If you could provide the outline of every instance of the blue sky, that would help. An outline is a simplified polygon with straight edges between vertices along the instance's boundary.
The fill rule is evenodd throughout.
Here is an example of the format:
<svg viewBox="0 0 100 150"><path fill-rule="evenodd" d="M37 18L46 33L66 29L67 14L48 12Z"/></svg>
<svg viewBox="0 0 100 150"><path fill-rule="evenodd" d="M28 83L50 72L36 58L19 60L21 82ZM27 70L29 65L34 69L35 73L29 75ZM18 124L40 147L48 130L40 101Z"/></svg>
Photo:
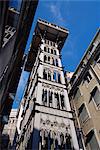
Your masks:
<svg viewBox="0 0 100 150"><path fill-rule="evenodd" d="M72 71L74 71L88 46L91 41L97 30L100 25L100 0L93 0L89 1L83 0L85 1L79 0L78 1L72 0L74 1L70 0L40 0L38 4L38 5L35 16L32 26L30 34L25 51L27 52L30 44L31 43L32 35L33 35L35 26L38 18L44 19L48 21L64 27L68 29L69 31L69 35L62 50L62 62L65 67L65 70ZM20 100L21 95L22 96L24 84L25 82L23 84L22 80L19 85L20 93L21 91L20 95L17 91L18 94L17 94ZM26 82L28 76L27 73L24 73L21 78L21 80L25 79Z"/></svg>

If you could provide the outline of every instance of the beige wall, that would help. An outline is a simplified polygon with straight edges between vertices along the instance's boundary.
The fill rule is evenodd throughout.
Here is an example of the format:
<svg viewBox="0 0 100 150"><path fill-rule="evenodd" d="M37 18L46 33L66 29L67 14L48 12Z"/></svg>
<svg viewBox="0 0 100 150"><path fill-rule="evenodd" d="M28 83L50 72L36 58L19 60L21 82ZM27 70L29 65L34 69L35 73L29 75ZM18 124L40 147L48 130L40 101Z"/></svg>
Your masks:
<svg viewBox="0 0 100 150"><path fill-rule="evenodd" d="M84 73L85 73L88 71L92 77L92 78L89 83L87 82L83 82L84 74L80 79L80 76L78 76L78 77L74 83L74 80L72 86L73 88L74 86L74 91L78 86L78 88L80 92L80 96L77 97L77 95L75 92L76 95L74 95L73 91L70 92L72 92L70 96L71 101L71 105L74 110L76 111L76 116L75 114L76 122L75 120L76 127L82 128L83 134L84 134L83 138L84 137L93 129L95 133L95 135L99 144L100 144L100 104L98 107L96 104L93 99L93 98L90 100L92 90L93 90L95 86L97 86L100 92L100 63L98 63L94 61L95 57L93 57L89 63L91 64L86 68L85 69ZM80 121L78 113L79 113L79 110L80 106L84 103L89 116L82 124L81 121ZM95 39L92 44L97 41L100 43L100 32L97 37ZM75 72L75 76L77 77L77 76L80 72L78 68L77 72ZM87 55L86 53L86 55L82 61L84 61L86 59ZM97 51L98 54L100 51L100 47ZM77 81L79 82L75 85L75 82ZM79 68L81 69L81 62ZM92 56L94 56L93 54L92 52ZM87 148L85 149L89 149L89 150L91 149Z"/></svg>

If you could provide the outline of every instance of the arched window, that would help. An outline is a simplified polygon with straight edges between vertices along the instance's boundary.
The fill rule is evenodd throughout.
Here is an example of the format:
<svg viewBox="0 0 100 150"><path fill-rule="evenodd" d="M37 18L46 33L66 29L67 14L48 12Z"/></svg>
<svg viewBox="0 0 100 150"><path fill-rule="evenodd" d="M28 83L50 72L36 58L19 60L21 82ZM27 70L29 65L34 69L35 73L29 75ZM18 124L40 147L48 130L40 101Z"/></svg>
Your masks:
<svg viewBox="0 0 100 150"><path fill-rule="evenodd" d="M53 54L53 49L51 49L51 54Z"/></svg>
<svg viewBox="0 0 100 150"><path fill-rule="evenodd" d="M62 134L61 132L60 137L61 149L65 149L64 138L63 132Z"/></svg>
<svg viewBox="0 0 100 150"><path fill-rule="evenodd" d="M44 47L44 51L46 52L46 47Z"/></svg>
<svg viewBox="0 0 100 150"><path fill-rule="evenodd" d="M49 107L52 107L52 97L53 93L49 91Z"/></svg>
<svg viewBox="0 0 100 150"><path fill-rule="evenodd" d="M59 94L57 93L55 93L55 97L56 107L58 109L60 109L59 96Z"/></svg>
<svg viewBox="0 0 100 150"><path fill-rule="evenodd" d="M66 141L65 148L68 149L72 149L71 142L71 137L69 133L66 133L65 136Z"/></svg>
<svg viewBox="0 0 100 150"><path fill-rule="evenodd" d="M61 77L59 73L58 74L58 83L61 83Z"/></svg>
<svg viewBox="0 0 100 150"><path fill-rule="evenodd" d="M48 53L50 53L50 48L48 48Z"/></svg>
<svg viewBox="0 0 100 150"><path fill-rule="evenodd" d="M42 103L44 99L44 88L42 91Z"/></svg>
<svg viewBox="0 0 100 150"><path fill-rule="evenodd" d="M47 74L44 68L43 74L43 78L47 80Z"/></svg>
<svg viewBox="0 0 100 150"><path fill-rule="evenodd" d="M56 58L56 62L55 63L57 67L58 65L58 60Z"/></svg>
<svg viewBox="0 0 100 150"><path fill-rule="evenodd" d="M50 56L48 56L48 63L50 63Z"/></svg>
<svg viewBox="0 0 100 150"><path fill-rule="evenodd" d="M55 65L54 58L52 58L52 64Z"/></svg>
<svg viewBox="0 0 100 150"><path fill-rule="evenodd" d="M54 55L56 55L56 50L54 50Z"/></svg>
<svg viewBox="0 0 100 150"><path fill-rule="evenodd" d="M56 82L56 71L54 71L53 78Z"/></svg>
<svg viewBox="0 0 100 150"><path fill-rule="evenodd" d="M47 58L46 54L45 56L44 54L44 62L46 62Z"/></svg>
<svg viewBox="0 0 100 150"><path fill-rule="evenodd" d="M55 47L55 42L53 42L53 46Z"/></svg>
<svg viewBox="0 0 100 150"><path fill-rule="evenodd" d="M48 80L52 81L51 80L51 72L49 70L48 75Z"/></svg>
<svg viewBox="0 0 100 150"><path fill-rule="evenodd" d="M46 41L45 39L45 43L46 45Z"/></svg>
<svg viewBox="0 0 100 150"><path fill-rule="evenodd" d="M63 110L65 106L64 99L64 95L60 95L61 101L61 107Z"/></svg>
<svg viewBox="0 0 100 150"><path fill-rule="evenodd" d="M43 89L42 99L43 103L43 105L45 105L46 107L47 103L47 90L45 90Z"/></svg>
<svg viewBox="0 0 100 150"><path fill-rule="evenodd" d="M50 41L51 47L53 43L54 42Z"/></svg>

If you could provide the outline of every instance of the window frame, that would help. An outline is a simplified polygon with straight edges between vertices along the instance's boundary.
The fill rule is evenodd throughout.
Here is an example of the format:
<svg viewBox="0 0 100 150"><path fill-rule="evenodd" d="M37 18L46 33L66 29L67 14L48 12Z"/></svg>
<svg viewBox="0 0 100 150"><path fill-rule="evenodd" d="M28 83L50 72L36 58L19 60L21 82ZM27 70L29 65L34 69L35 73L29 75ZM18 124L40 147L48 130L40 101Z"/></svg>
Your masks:
<svg viewBox="0 0 100 150"><path fill-rule="evenodd" d="M83 124L89 120L90 119L90 115L89 111L85 102L83 103L82 103L78 109L78 114L79 118L81 124ZM87 118L86 116L83 118L82 119L83 115L82 117L80 116L82 112L82 111L84 109L84 107L87 115ZM82 105L84 105L81 111L81 112L79 112L80 110L79 109L81 109Z"/></svg>
<svg viewBox="0 0 100 150"><path fill-rule="evenodd" d="M90 102L92 100L97 110L100 109L100 101L98 105L97 104L94 98L94 94L92 95L93 90L95 90L96 87L100 94L100 87L99 89L98 85L95 85L93 89L92 89L90 93ZM96 92L95 91L95 93L96 93Z"/></svg>
<svg viewBox="0 0 100 150"><path fill-rule="evenodd" d="M95 128L91 128L86 135L87 138L85 144L87 148L88 146L89 150L90 148L91 150L90 141L92 138L93 136L94 135L97 143L100 149L100 147L99 140L97 135L96 130ZM90 137L89 136L90 133L90 136L92 136L92 137ZM91 139L87 139L89 138L90 138Z"/></svg>

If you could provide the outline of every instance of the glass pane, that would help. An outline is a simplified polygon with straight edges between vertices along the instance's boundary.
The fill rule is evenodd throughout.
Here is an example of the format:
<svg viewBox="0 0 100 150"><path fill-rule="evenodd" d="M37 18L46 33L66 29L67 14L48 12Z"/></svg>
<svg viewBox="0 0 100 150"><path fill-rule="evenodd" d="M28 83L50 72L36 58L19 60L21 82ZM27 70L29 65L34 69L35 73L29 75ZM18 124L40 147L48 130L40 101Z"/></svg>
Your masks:
<svg viewBox="0 0 100 150"><path fill-rule="evenodd" d="M100 104L100 92L97 88L95 95L94 96L94 100L97 106Z"/></svg>
<svg viewBox="0 0 100 150"><path fill-rule="evenodd" d="M96 135L93 135L89 143L91 150L99 150L99 146L97 142L97 140L95 136Z"/></svg>

